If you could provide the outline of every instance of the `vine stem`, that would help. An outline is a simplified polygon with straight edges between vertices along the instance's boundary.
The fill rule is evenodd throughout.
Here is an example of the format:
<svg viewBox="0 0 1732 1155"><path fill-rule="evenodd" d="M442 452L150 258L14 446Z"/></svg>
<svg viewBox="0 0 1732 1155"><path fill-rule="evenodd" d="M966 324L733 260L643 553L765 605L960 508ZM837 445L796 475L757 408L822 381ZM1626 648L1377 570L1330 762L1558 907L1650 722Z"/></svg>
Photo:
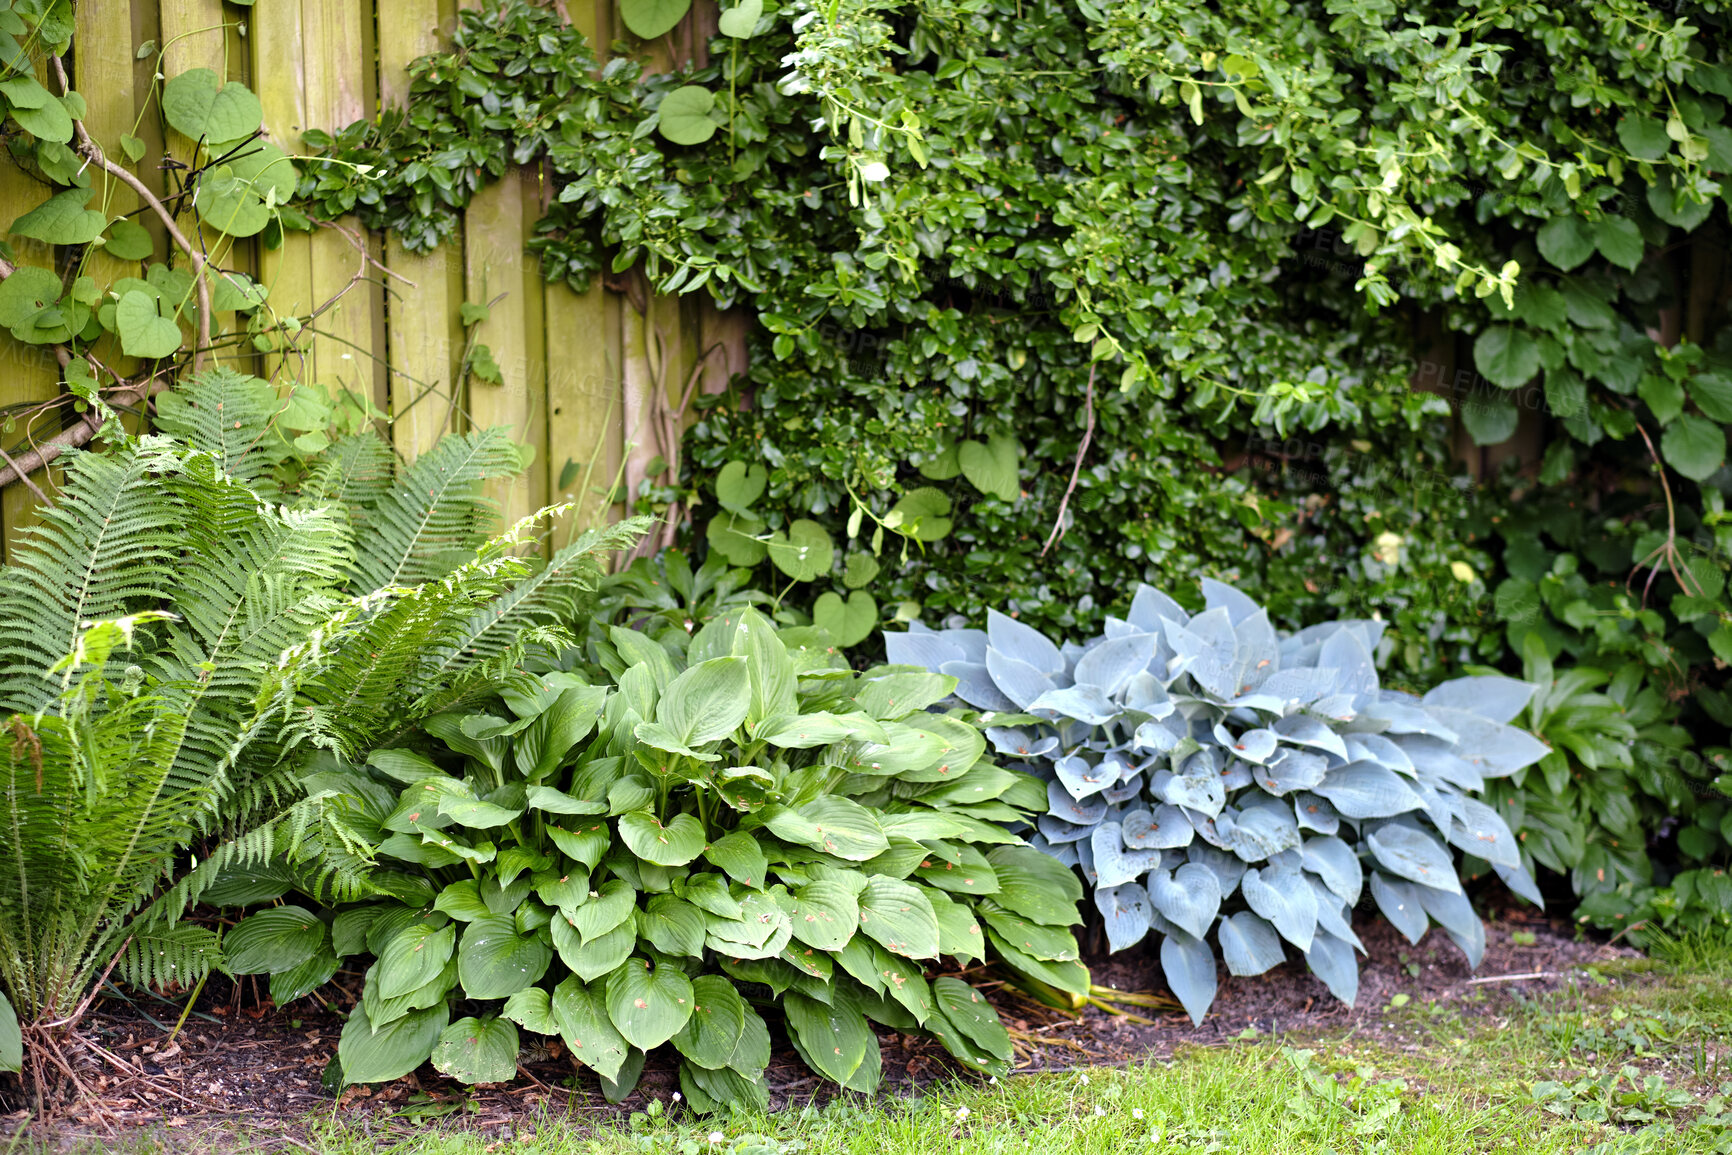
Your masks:
<svg viewBox="0 0 1732 1155"><path fill-rule="evenodd" d="M1633 568L1626 582L1627 593L1636 574L1646 565L1651 571L1644 586L1643 603L1646 604L1647 597L1660 571L1655 559L1663 559L1667 568L1685 592L1699 597L1703 589L1698 581L1695 590L1691 588L1693 577L1687 579L1677 563L1680 555L1676 545L1676 528L1675 507L1665 470L1652 440L1643 425L1638 420L1635 427L1642 438L1653 461L1660 480L1667 510L1667 536L1665 541Z"/></svg>
<svg viewBox="0 0 1732 1155"><path fill-rule="evenodd" d="M1091 361L1085 401L1086 422L1084 435L1078 449L1070 479L1062 498L1053 528L1043 546L1039 556L1044 557L1053 545L1065 535L1064 517L1071 497L1078 482L1081 467L1091 442L1095 423L1094 400L1094 383L1097 364Z"/></svg>

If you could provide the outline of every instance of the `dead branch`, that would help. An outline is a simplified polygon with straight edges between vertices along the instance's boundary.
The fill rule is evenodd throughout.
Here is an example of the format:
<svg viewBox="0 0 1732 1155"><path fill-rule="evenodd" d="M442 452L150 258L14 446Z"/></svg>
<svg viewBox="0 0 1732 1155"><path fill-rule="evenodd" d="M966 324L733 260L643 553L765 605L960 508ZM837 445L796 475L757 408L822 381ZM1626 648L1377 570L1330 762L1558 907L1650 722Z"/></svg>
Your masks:
<svg viewBox="0 0 1732 1155"><path fill-rule="evenodd" d="M1084 436L1079 446L1070 479L1062 498L1054 526L1039 555L1043 558L1053 545L1063 537L1066 531L1064 520L1069 501L1078 482L1082 465L1087 451L1091 443L1095 422L1093 387L1095 376L1095 365L1091 362L1086 394L1086 422Z"/></svg>

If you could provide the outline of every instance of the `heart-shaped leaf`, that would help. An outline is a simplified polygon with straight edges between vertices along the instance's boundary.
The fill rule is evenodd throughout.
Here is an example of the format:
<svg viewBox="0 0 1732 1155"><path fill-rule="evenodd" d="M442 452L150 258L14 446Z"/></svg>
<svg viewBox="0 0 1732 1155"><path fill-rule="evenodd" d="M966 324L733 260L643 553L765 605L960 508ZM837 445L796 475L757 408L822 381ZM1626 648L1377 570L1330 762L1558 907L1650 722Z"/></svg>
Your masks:
<svg viewBox="0 0 1732 1155"><path fill-rule="evenodd" d="M338 1055L345 1082L352 1084L389 1082L408 1074L429 1058L449 1021L449 1010L443 999L430 1008L411 1011L376 1028L370 1022L364 1006L356 1006L351 1013L339 1042Z"/></svg>
<svg viewBox="0 0 1732 1155"><path fill-rule="evenodd" d="M751 37L762 14L762 0L739 0L741 1L722 13L718 21L718 30L724 35L738 39L745 39Z"/></svg>
<svg viewBox="0 0 1732 1155"><path fill-rule="evenodd" d="M811 581L830 571L833 565L833 542L826 530L814 521L802 519L793 522L785 533L779 531L771 535L768 545L770 559L783 573L797 581Z"/></svg>
<svg viewBox="0 0 1732 1155"><path fill-rule="evenodd" d="M537 982L547 970L554 952L537 935L519 935L514 919L507 915L491 915L466 924L457 953L459 977L467 996L474 999L503 998Z"/></svg>
<svg viewBox="0 0 1732 1155"><path fill-rule="evenodd" d="M813 624L828 633L838 646L853 647L869 636L877 624L878 608L875 599L863 590L851 594L846 602L832 590L821 595L813 605Z"/></svg>
<svg viewBox="0 0 1732 1155"><path fill-rule="evenodd" d="M716 493L719 504L725 509L742 514L748 514L753 504L763 492L767 484L768 472L762 464L747 465L739 461L730 461L723 466L716 478ZM749 0L754 3L761 7L761 0Z"/></svg>
<svg viewBox="0 0 1732 1155"><path fill-rule="evenodd" d="M676 1048L690 1061L706 1069L716 1070L729 1067L744 1031L747 1007L731 980L719 975L705 974L693 980L693 1013L672 1040Z"/></svg>
<svg viewBox="0 0 1732 1155"><path fill-rule="evenodd" d="M1248 869L1241 881L1240 889L1252 910L1273 924L1280 933L1303 951L1308 950L1316 930L1317 912L1316 897L1300 870L1290 866L1269 866L1259 869Z"/></svg>
<svg viewBox="0 0 1732 1155"><path fill-rule="evenodd" d="M1122 834L1125 845L1133 849L1173 849L1185 847L1194 840L1195 829L1179 807L1164 803L1156 806L1153 811L1137 810L1127 813L1122 822Z"/></svg>
<svg viewBox="0 0 1732 1155"><path fill-rule="evenodd" d="M858 899L860 930L895 954L917 959L937 958L939 952L939 933L937 920L930 903L920 889L908 883L878 875L871 875Z"/></svg>
<svg viewBox="0 0 1732 1155"><path fill-rule="evenodd" d="M649 40L660 36L674 28L690 9L691 0L621 0L620 11L623 19L629 29L641 39Z"/></svg>
<svg viewBox="0 0 1732 1155"><path fill-rule="evenodd" d="M216 146L240 140L259 130L264 116L260 101L245 85L237 81L224 81L210 68L197 68L178 73L164 83L161 99L163 113L170 126L188 138Z"/></svg>
<svg viewBox="0 0 1732 1155"><path fill-rule="evenodd" d="M1665 430L1661 442L1661 450L1666 462L1684 476L1697 481L1705 480L1719 469L1725 460L1726 436L1723 426L1692 414L1686 414Z"/></svg>
<svg viewBox="0 0 1732 1155"><path fill-rule="evenodd" d="M1129 883L1118 887L1098 888L1095 892L1095 902L1102 915L1108 938L1109 950L1116 952L1136 943L1146 935L1151 923L1152 905L1143 886L1136 883Z"/></svg>
<svg viewBox="0 0 1732 1155"><path fill-rule="evenodd" d="M714 107L714 95L706 88L696 85L686 85L667 94L660 105L658 126L662 136L674 144L685 145L701 144L715 134L718 126L710 115ZM684 5L689 6L689 0L683 0ZM622 10L628 10L622 3Z"/></svg>
<svg viewBox="0 0 1732 1155"><path fill-rule="evenodd" d="M1546 260L1563 271L1570 271L1592 256L1595 250L1593 235L1587 223L1571 214L1553 216L1538 232L1536 239L1539 251Z"/></svg>
<svg viewBox="0 0 1732 1155"><path fill-rule="evenodd" d="M1268 921L1249 911L1242 911L1220 921L1218 937L1222 950L1222 956L1230 974L1245 977L1262 974L1283 962L1285 957L1279 934Z"/></svg>
<svg viewBox="0 0 1732 1155"><path fill-rule="evenodd" d="M958 462L964 476L981 492L1007 502L1014 502L1019 496L1018 462L1022 454L1021 445L1012 437L1000 435L992 437L986 444L976 441L963 441L958 447Z"/></svg>
<svg viewBox="0 0 1732 1155"><path fill-rule="evenodd" d="M651 966L645 959L630 959L610 976L607 983L606 1003L609 1017L622 1036L633 1045L647 1051L668 1041L684 1026L693 1013L695 997L691 981L676 965Z"/></svg>
<svg viewBox="0 0 1732 1155"><path fill-rule="evenodd" d="M659 865L672 867L683 866L697 858L705 848L705 836L701 822L693 814L681 813L664 825L647 811L636 811L619 816L618 821L619 836L638 858Z"/></svg>
<svg viewBox="0 0 1732 1155"><path fill-rule="evenodd" d="M449 924L438 928L426 923L416 923L405 928L386 944L375 966L380 996L387 999L399 997L420 988L439 976L452 954L456 939L456 928Z"/></svg>
<svg viewBox="0 0 1732 1155"><path fill-rule="evenodd" d="M1207 943L1180 932L1167 935L1161 946L1162 967L1170 989L1196 1025L1200 1025L1217 992L1218 979L1214 955Z"/></svg>
<svg viewBox="0 0 1732 1155"><path fill-rule="evenodd" d="M1186 862L1173 873L1157 869L1150 874L1148 891L1155 908L1165 918L1198 939L1203 939L1214 922L1223 898L1219 879L1208 868L1199 864Z"/></svg>
<svg viewBox="0 0 1732 1155"><path fill-rule="evenodd" d="M504 1018L491 1017L484 1019L466 1017L448 1025L440 1035L431 1057L434 1068L466 1084L496 1083L509 1081L516 1076L519 1039L516 1027Z"/></svg>
<svg viewBox="0 0 1732 1155"><path fill-rule="evenodd" d="M1540 350L1537 342L1523 329L1506 325L1493 325L1475 340L1474 353L1476 366L1487 379L1504 389L1516 389L1530 381L1540 370Z"/></svg>
<svg viewBox="0 0 1732 1155"><path fill-rule="evenodd" d="M57 193L13 221L9 231L14 235L39 240L51 245L87 244L97 239L102 233L107 221L103 213L84 207L94 194L93 188L74 188Z"/></svg>
<svg viewBox="0 0 1732 1155"><path fill-rule="evenodd" d="M1393 874L1440 890L1461 894L1461 888L1450 853L1436 840L1415 828L1398 823L1390 823L1368 834L1366 841L1378 863Z"/></svg>
<svg viewBox="0 0 1732 1155"><path fill-rule="evenodd" d="M560 1035L573 1058L593 1069L604 1078L611 1080L618 1076L632 1048L615 1027L608 1015L603 992L599 986L589 986L585 980L572 976L561 981L554 990L550 1000L550 1008Z"/></svg>
<svg viewBox="0 0 1732 1155"><path fill-rule="evenodd" d="M225 962L230 970L238 974L285 971L306 961L313 956L326 941L327 929L318 917L297 906L281 906L260 911L245 918L224 939Z"/></svg>

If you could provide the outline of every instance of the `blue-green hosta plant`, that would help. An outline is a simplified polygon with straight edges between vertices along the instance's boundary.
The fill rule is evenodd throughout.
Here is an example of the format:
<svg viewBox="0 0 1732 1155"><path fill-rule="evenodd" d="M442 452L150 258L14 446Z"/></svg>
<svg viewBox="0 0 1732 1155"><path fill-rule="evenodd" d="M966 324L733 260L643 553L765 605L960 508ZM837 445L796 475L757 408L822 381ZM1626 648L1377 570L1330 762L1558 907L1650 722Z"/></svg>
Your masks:
<svg viewBox="0 0 1732 1155"><path fill-rule="evenodd" d="M889 658L952 675L998 754L1046 779L1048 807L1030 841L1081 872L1091 885L1113 950L1159 932L1163 967L1173 991L1199 1022L1218 989L1212 934L1231 975L1257 975L1282 962L1289 942L1336 996L1352 1004L1359 984L1351 912L1367 888L1382 914L1415 943L1435 919L1476 966L1484 951L1484 929L1461 890L1450 846L1490 862L1514 891L1539 900L1511 832L1495 811L1471 797L1490 778L1506 776L1545 755L1543 743L1508 724L1527 704L1533 685L1502 677L1463 678L1440 685L1422 698L1380 689L1374 659L1383 623L1351 620L1315 626L1282 639L1257 604L1227 585L1205 579L1206 610L1193 616L1157 590L1140 586L1125 620L1109 618L1105 634L1084 644L1057 645L1025 624L993 612L985 629L912 630L886 636Z"/></svg>
<svg viewBox="0 0 1732 1155"><path fill-rule="evenodd" d="M777 1021L814 1071L853 1090L877 1086L881 1059L871 1023L935 1036L966 1066L1002 1074L1012 1051L993 1007L958 977L929 974L945 955L961 964L996 953L1043 982L1088 989L1072 932L1083 891L1071 871L1004 830L1044 812L1047 792L1036 778L992 765L977 727L927 708L953 693L955 678L901 667L855 674L825 645L788 644L761 613L729 610L690 634L681 624L654 634L613 626L557 668L512 676L483 707L433 717L417 735L322 769L307 786L344 798L394 898L320 911L281 905L247 917L227 938L231 967L282 974L355 954L374 957L337 1052L347 1082L391 1081L426 1062L467 1083L512 1078L523 1031L558 1037L616 1100L634 1087L647 1053L666 1046L678 1054L684 1095L701 1110L723 1102L765 1105L771 1024Z"/></svg>

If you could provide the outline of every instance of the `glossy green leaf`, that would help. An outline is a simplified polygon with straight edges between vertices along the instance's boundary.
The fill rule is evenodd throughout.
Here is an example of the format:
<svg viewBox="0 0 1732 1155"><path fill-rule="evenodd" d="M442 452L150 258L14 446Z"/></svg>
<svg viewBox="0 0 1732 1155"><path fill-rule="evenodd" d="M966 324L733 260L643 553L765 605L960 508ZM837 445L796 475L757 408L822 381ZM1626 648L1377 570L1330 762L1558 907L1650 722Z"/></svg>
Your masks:
<svg viewBox="0 0 1732 1155"><path fill-rule="evenodd" d="M684 1026L693 1013L695 997L691 980L674 965L651 966L646 960L633 958L629 960L610 976L607 983L606 1003L609 1017L622 1036L633 1045L647 1051L668 1041Z"/></svg>
<svg viewBox="0 0 1732 1155"><path fill-rule="evenodd" d="M511 916L493 915L467 923L457 950L459 977L467 996L476 999L503 998L537 982L546 971L552 957L552 949L536 936L519 934Z"/></svg>
<svg viewBox="0 0 1732 1155"><path fill-rule="evenodd" d="M507 1082L516 1076L519 1041L517 1028L505 1018L485 1018L466 1017L452 1023L442 1031L431 1055L433 1066L442 1073L468 1084Z"/></svg>

